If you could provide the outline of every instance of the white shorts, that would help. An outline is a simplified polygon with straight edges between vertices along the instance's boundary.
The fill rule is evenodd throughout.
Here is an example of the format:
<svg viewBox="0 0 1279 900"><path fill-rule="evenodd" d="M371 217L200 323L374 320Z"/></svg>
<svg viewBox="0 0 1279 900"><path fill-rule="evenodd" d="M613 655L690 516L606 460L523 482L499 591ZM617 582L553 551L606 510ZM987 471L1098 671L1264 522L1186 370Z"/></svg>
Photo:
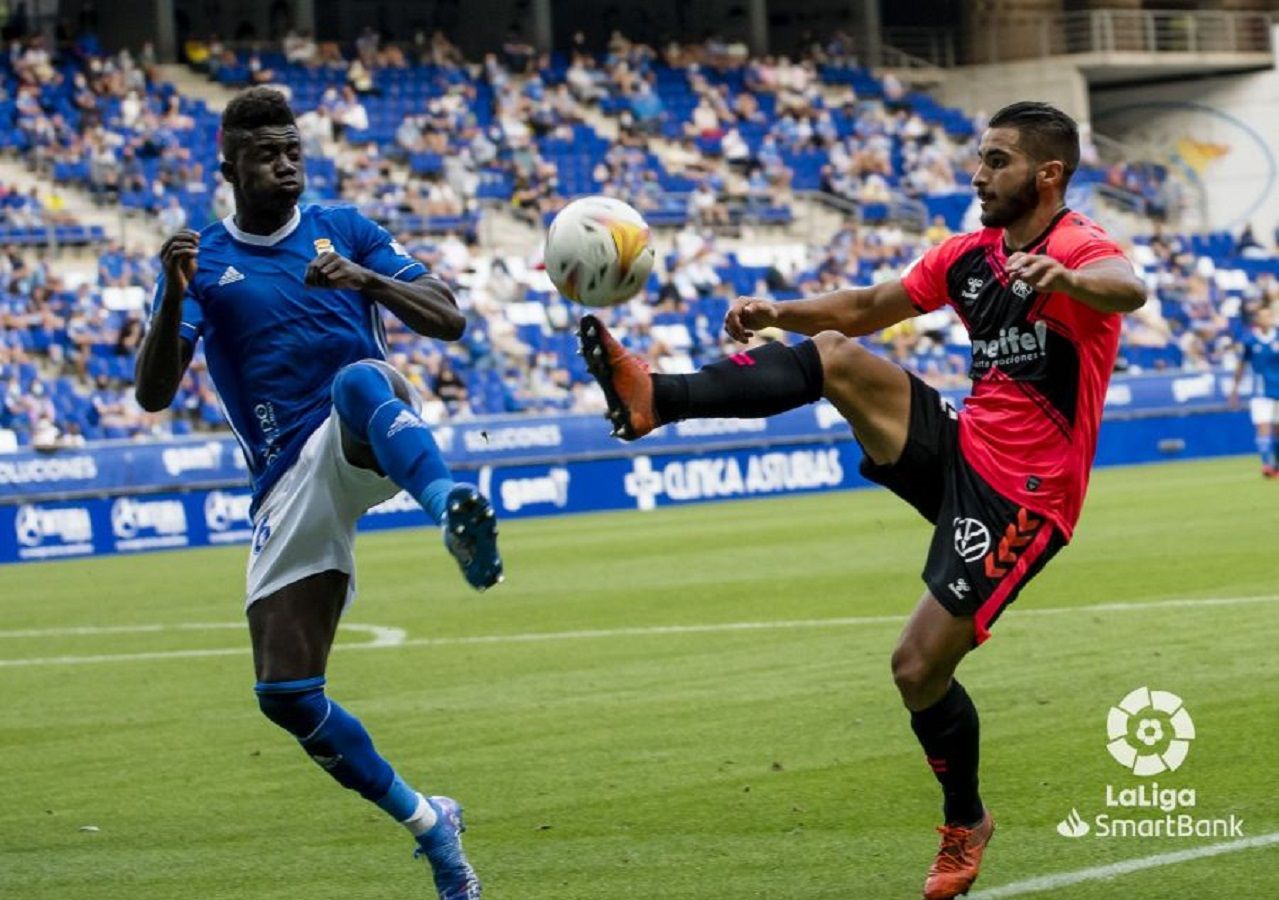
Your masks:
<svg viewBox="0 0 1279 900"><path fill-rule="evenodd" d="M1250 403L1251 420L1254 425L1279 424L1279 400L1266 397L1252 397Z"/></svg>
<svg viewBox="0 0 1279 900"><path fill-rule="evenodd" d="M370 508L396 495L401 489L388 478L351 464L343 454L340 424L334 411L308 438L297 460L271 489L254 518L253 540L247 567L246 609L256 601L300 579L332 569L350 575L345 604L349 605L355 594L354 554L353 547L358 519Z"/></svg>

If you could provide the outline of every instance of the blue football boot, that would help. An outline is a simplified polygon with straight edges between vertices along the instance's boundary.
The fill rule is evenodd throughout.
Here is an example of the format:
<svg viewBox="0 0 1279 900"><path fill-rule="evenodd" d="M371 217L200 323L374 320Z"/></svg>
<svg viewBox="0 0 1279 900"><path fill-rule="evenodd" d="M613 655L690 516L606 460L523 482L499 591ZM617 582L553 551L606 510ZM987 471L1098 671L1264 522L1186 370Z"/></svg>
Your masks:
<svg viewBox="0 0 1279 900"><path fill-rule="evenodd" d="M463 850L460 835L466 830L462 818L462 808L450 797L434 796L427 799L439 818L434 826L416 839L419 845L413 856L426 858L430 864L439 900L480 900L482 893L481 885Z"/></svg>
<svg viewBox="0 0 1279 900"><path fill-rule="evenodd" d="M496 517L490 502L474 485L458 484L448 493L444 526L444 544L449 553L454 556L467 582L477 590L483 591L504 580L503 565L498 551Z"/></svg>

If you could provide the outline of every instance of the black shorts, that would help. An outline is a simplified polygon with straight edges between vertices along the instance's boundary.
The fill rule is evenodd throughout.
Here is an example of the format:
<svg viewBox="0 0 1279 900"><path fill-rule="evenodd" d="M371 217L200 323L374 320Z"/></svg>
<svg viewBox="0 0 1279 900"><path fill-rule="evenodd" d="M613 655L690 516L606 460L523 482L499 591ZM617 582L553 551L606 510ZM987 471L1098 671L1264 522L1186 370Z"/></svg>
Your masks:
<svg viewBox="0 0 1279 900"><path fill-rule="evenodd" d="M934 597L956 617L973 617L977 644L989 637L989 629L1020 591L1066 543L1052 523L999 494L970 466L960 450L957 412L938 392L911 374L911 404L908 437L900 459L891 465L877 465L864 456L860 469L865 477L884 486L915 507L935 528L922 578Z"/></svg>

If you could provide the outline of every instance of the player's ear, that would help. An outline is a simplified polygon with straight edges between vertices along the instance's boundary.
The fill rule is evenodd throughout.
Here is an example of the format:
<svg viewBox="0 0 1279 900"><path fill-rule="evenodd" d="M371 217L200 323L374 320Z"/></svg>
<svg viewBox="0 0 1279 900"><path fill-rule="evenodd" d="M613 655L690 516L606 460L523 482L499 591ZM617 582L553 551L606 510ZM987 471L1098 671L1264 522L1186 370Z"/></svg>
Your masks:
<svg viewBox="0 0 1279 900"><path fill-rule="evenodd" d="M223 159L219 165L219 170L225 180L229 183L233 185L237 184L237 179L235 173L235 169L233 165L229 160Z"/></svg>
<svg viewBox="0 0 1279 900"><path fill-rule="evenodd" d="M1036 174L1036 186L1057 187L1061 185L1064 174L1064 164L1059 161L1049 161L1040 165Z"/></svg>

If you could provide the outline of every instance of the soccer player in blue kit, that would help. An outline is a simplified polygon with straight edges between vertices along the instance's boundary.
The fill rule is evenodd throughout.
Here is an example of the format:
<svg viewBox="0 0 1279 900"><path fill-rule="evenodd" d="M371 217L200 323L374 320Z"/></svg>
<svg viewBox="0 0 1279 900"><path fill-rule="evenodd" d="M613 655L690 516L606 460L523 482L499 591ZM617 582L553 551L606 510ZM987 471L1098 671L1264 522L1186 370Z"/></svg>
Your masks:
<svg viewBox="0 0 1279 900"><path fill-rule="evenodd" d="M357 792L408 828L429 863L440 900L475 900L481 886L461 847L461 807L449 797L425 796L409 786L377 752L361 721L324 694L326 664L340 615L355 593L353 547L356 521L368 508L405 490L419 501L472 586L483 591L502 579L493 509L475 487L454 482L429 429L419 415L420 401L406 380L386 362L380 310L387 309L419 335L458 340L466 325L450 290L379 227L351 208L297 206L304 184L301 140L285 96L267 88L251 88L230 101L221 120L221 172L234 189L236 212L198 233L184 230L165 241L152 321L138 357L136 395L143 408L156 412L170 405L199 340L203 340L208 369L252 475L254 534L247 569L247 611L260 707L265 716L297 738L306 752L341 785Z"/></svg>
<svg viewBox="0 0 1279 900"><path fill-rule="evenodd" d="M1240 384L1246 367L1251 366L1253 373L1253 395L1250 402L1250 415L1256 431L1256 446L1261 457L1263 477L1279 479L1279 462L1276 451L1276 443L1279 439L1276 429L1279 424L1279 330L1275 326L1275 316L1272 307L1262 306L1254 311L1251 325L1241 339L1240 358L1235 372L1229 399L1232 408L1238 405Z"/></svg>

